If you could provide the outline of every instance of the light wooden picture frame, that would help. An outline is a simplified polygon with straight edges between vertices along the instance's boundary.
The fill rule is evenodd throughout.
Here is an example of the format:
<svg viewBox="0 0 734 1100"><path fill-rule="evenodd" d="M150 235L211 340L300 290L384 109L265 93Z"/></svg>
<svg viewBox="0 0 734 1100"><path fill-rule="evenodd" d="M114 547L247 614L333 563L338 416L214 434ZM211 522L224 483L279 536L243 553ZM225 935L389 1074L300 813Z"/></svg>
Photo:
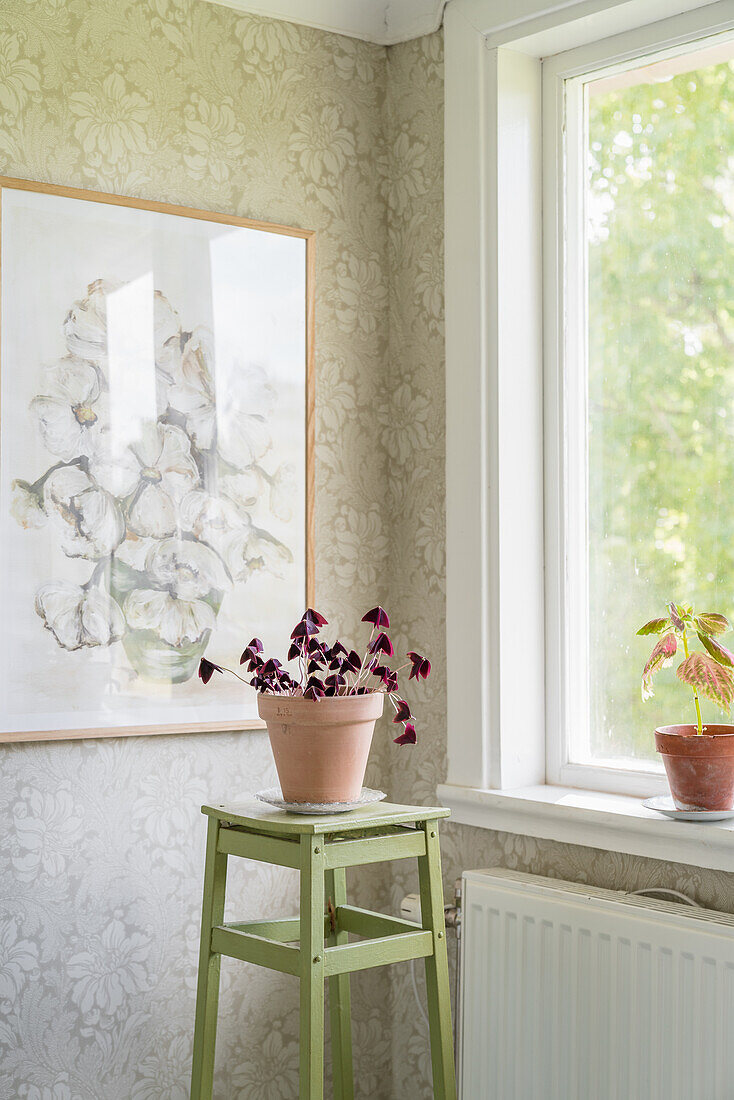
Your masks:
<svg viewBox="0 0 734 1100"><path fill-rule="evenodd" d="M205 690L196 676L200 657L230 664L255 633L276 652L313 597L314 369L315 232L201 210L0 176L0 603L3 607L0 742L259 728L254 690L223 678Z"/></svg>

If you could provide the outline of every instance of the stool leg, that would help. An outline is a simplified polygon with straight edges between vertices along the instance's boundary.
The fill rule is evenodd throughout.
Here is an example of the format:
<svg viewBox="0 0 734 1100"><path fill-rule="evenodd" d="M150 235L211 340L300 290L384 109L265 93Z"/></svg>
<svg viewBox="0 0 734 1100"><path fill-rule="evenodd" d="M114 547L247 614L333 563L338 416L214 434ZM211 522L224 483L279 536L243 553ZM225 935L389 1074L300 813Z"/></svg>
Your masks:
<svg viewBox="0 0 734 1100"><path fill-rule="evenodd" d="M325 895L324 842L317 836L304 835L301 839L300 888L300 1100L323 1100L324 993L324 899Z"/></svg>
<svg viewBox="0 0 734 1100"><path fill-rule="evenodd" d="M329 977L328 981L329 991L334 1094L334 1100L354 1100L352 1053L350 989L350 975L346 973ZM326 890L327 898L331 898L335 909L347 903L346 884L346 873L343 867L326 872ZM346 931L337 931L328 938L329 945L347 944L349 939Z"/></svg>
<svg viewBox="0 0 734 1100"><path fill-rule="evenodd" d="M449 980L444 914L444 903L437 821L426 821L423 826L426 838L426 855L418 859L422 918L423 927L433 932L433 954L425 959L425 964L433 1080L433 1095L436 1100L456 1100Z"/></svg>
<svg viewBox="0 0 734 1100"><path fill-rule="evenodd" d="M212 1094L221 956L211 952L211 928L223 922L227 866L227 855L217 852L219 821L215 818L209 817L203 896L198 980L192 1070L191 1100L211 1100Z"/></svg>

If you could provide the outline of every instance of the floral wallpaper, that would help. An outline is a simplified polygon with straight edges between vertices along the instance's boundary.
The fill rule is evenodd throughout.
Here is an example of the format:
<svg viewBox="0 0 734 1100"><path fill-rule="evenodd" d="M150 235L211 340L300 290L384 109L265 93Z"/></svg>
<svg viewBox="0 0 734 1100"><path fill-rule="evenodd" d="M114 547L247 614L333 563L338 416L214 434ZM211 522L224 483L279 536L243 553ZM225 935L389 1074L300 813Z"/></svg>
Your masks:
<svg viewBox="0 0 734 1100"><path fill-rule="evenodd" d="M254 18L202 0L0 0L0 173L243 214L317 230L317 593L330 621L347 630L368 605L384 600L389 526L384 506L387 452L380 442L394 435L384 386L388 295L384 105L387 75L385 49L305 28ZM201 802L234 800L276 781L266 736L260 732L0 745L0 1099L5 1100L188 1100L205 831ZM228 1100L291 1100L297 1093L298 981L224 960L215 1096ZM386 972L354 977L355 1050L361 1097L389 1097L390 1036L385 1017ZM298 912L297 877L294 872L232 860L229 919ZM377 908L389 904L382 875L349 873L356 898Z"/></svg>
<svg viewBox="0 0 734 1100"><path fill-rule="evenodd" d="M368 603L385 602L398 626L396 640L429 652L436 670L415 701L422 735L415 750L400 753L378 732L367 781L397 801L431 803L446 768L445 654L442 34L385 49L302 27L250 17L200 0L0 0L0 173L228 211L317 229L317 597L328 616L345 634ZM266 735L251 732L0 746L0 1100L188 1100L204 836L201 802L234 799L275 781ZM297 981L224 959L215 1095L227 1100L291 1100L297 1093ZM716 908L734 910L733 876L448 824L442 842L447 893L463 868L498 865L613 887L670 886ZM414 998L410 967L406 964L353 976L355 1060L360 1098L422 1100L431 1093L427 1032ZM232 860L228 918L296 912L296 872ZM404 893L418 888L414 868L406 863L348 873L357 903L394 911Z"/></svg>

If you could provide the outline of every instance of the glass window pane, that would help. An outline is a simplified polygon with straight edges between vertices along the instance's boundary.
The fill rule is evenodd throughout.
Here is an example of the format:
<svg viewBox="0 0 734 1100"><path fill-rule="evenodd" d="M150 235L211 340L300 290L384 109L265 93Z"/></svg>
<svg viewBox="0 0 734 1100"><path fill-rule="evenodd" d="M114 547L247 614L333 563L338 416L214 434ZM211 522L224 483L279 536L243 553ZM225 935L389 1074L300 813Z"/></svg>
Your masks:
<svg viewBox="0 0 734 1100"><path fill-rule="evenodd" d="M589 743L576 749L577 757L655 760L652 730L659 724L696 721L691 694L667 668L657 678L655 699L642 703L639 678L651 644L634 633L643 622L663 613L667 601L690 602L699 609L734 612L734 42L721 43L586 84L585 255L588 281L587 382L589 647ZM704 719L721 720L713 704L705 704Z"/></svg>

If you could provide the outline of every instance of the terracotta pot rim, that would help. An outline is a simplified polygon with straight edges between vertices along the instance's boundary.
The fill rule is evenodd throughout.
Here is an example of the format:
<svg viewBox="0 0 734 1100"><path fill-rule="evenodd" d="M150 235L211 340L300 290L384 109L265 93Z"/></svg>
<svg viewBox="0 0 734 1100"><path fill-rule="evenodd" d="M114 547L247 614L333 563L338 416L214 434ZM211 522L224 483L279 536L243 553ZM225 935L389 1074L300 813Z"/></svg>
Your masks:
<svg viewBox="0 0 734 1100"><path fill-rule="evenodd" d="M683 724L672 724L655 728L655 734L666 737L688 738L692 736L699 738L704 738L710 742L724 737L734 737L734 724L716 723L703 723L703 733L699 736L696 723L685 723ZM716 732L706 732L710 730Z"/></svg>
<svg viewBox="0 0 734 1100"><path fill-rule="evenodd" d="M314 700L280 695L275 693L257 694L258 714L266 720L285 719L289 725L302 725L309 727L327 725L338 725L346 721L364 721L375 720L383 714L385 696L383 692L372 692L358 696L326 697L319 700Z"/></svg>
<svg viewBox="0 0 734 1100"><path fill-rule="evenodd" d="M734 726L716 724L712 723L709 727L713 732L698 735L696 726L692 724L678 726L662 727L655 730L655 745L657 752L664 758L683 758L689 760L709 761L712 765L716 761L723 761L734 757Z"/></svg>

